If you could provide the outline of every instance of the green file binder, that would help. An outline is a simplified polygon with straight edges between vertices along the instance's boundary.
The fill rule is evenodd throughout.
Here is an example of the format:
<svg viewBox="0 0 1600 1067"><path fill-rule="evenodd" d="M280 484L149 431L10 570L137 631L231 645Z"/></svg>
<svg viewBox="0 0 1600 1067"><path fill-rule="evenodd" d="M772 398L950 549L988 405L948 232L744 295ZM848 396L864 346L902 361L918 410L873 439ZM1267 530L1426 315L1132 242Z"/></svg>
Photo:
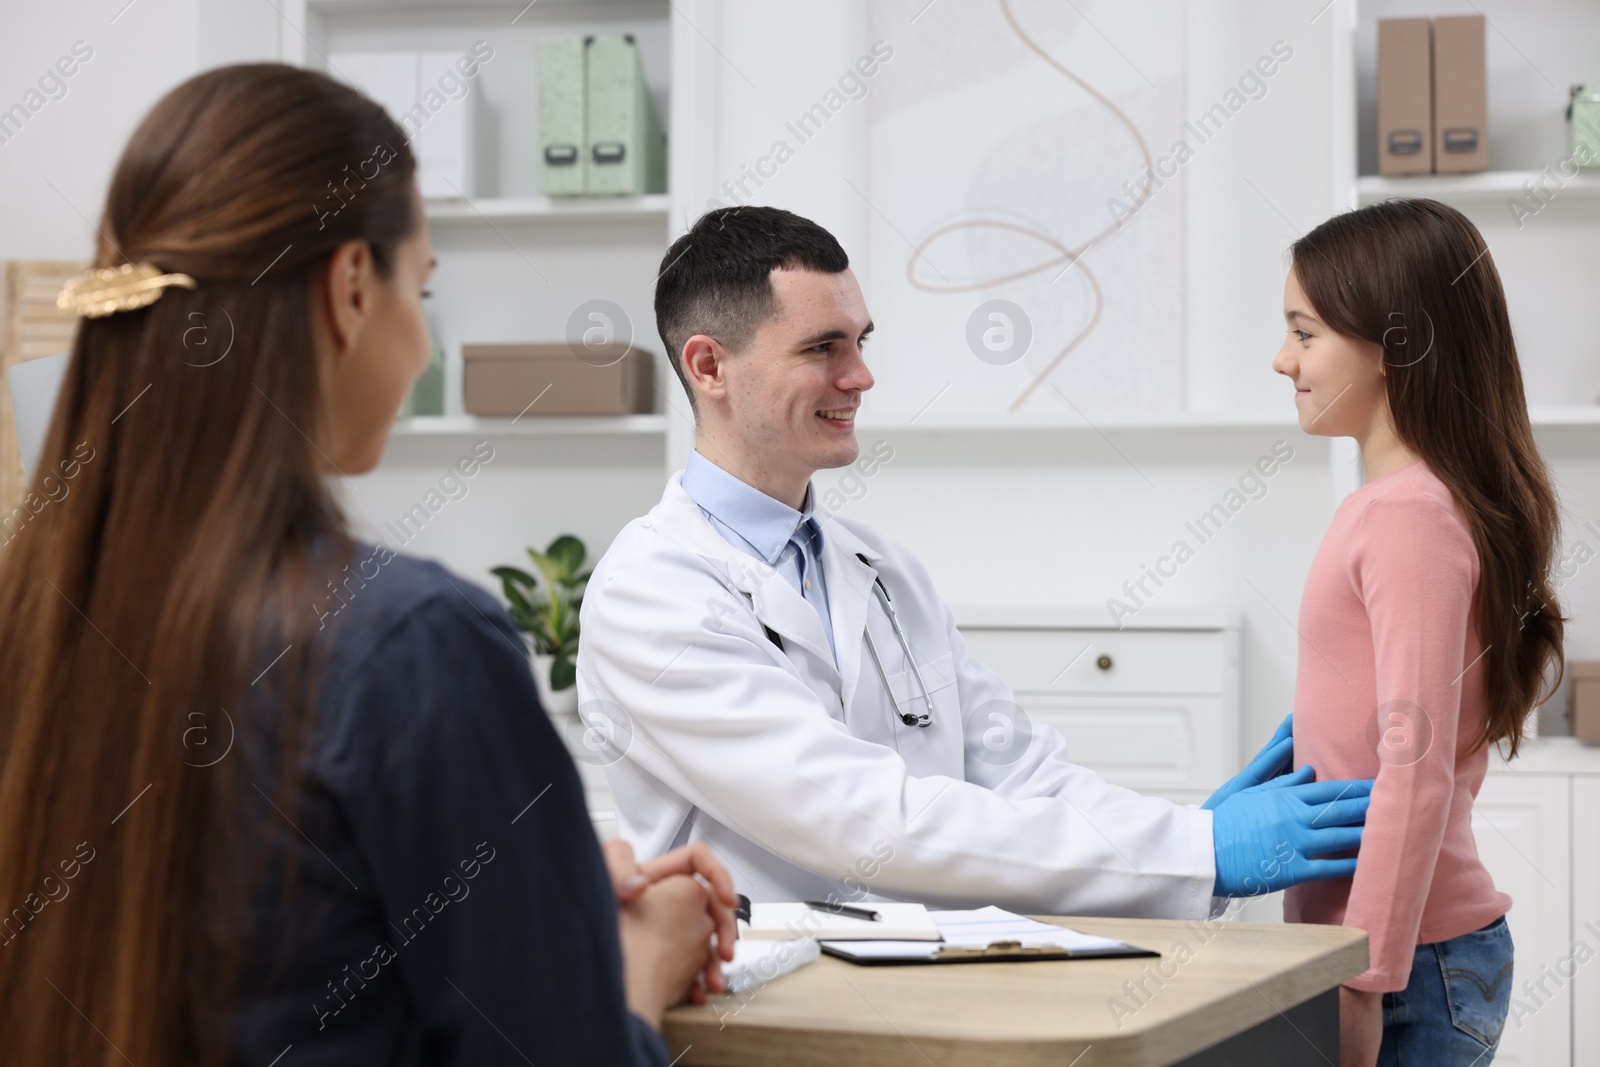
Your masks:
<svg viewBox="0 0 1600 1067"><path fill-rule="evenodd" d="M585 39L580 37L542 37L538 45L539 185L541 193L547 196L585 195L588 191L587 141L585 136L586 54Z"/></svg>
<svg viewBox="0 0 1600 1067"><path fill-rule="evenodd" d="M587 192L598 195L635 195L665 192L665 143L662 129L650 101L633 36L595 36L588 40L586 66Z"/></svg>

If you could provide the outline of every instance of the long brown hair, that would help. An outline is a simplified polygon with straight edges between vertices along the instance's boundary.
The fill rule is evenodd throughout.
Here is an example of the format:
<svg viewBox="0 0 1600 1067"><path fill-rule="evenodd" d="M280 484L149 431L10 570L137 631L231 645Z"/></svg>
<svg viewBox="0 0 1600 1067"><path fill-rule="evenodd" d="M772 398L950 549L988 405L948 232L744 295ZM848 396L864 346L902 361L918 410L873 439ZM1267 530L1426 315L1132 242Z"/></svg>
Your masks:
<svg viewBox="0 0 1600 1067"><path fill-rule="evenodd" d="M1460 211L1429 199L1394 199L1332 217L1292 245L1293 271L1317 314L1335 332L1379 345L1385 364L1385 389L1396 435L1447 485L1470 527L1481 567L1473 614L1485 650L1486 715L1472 749L1505 740L1514 757L1528 715L1558 687L1563 670L1563 618L1549 577L1559 537L1558 503L1531 429L1517 353L1501 281L1480 232Z"/></svg>
<svg viewBox="0 0 1600 1067"><path fill-rule="evenodd" d="M146 262L194 277L196 289L169 288L151 307L82 321L31 490L42 504L0 550L0 994L0 1027L8 1062L177 1064L220 1060L227 1021L213 1017L223 995L212 890L227 881L216 851L221 827L249 788L236 758L207 763L253 724L239 722L243 694L280 648L294 650L271 673L307 677L316 596L312 544L351 547L343 516L324 483L325 460L314 443L323 424L310 314L317 269L341 242L368 241L379 276L390 276L396 246L415 230L412 154L379 106L323 75L274 63L220 68L192 78L162 98L132 136L111 181L94 265ZM284 727L296 717L297 686L281 685Z"/></svg>

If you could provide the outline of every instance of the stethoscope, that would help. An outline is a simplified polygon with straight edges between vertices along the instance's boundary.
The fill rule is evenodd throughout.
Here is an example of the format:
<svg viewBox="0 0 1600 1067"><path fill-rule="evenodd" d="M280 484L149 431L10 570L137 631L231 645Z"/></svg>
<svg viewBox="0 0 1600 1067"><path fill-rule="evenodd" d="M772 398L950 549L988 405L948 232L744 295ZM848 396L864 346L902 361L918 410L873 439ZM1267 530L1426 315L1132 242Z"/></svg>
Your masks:
<svg viewBox="0 0 1600 1067"><path fill-rule="evenodd" d="M904 630L881 577L874 574L874 590L885 611L920 688L929 713L916 714L909 712L898 712L898 717L904 725L925 728L931 725L932 700L930 691L921 673ZM891 707L899 708L893 689L869 627L864 629L867 645L889 698ZM782 652L784 648L781 638L773 629L763 623L763 629L767 638ZM864 554L857 553L857 558L870 568L870 564Z"/></svg>
<svg viewBox="0 0 1600 1067"><path fill-rule="evenodd" d="M907 636L903 628L881 577L874 574L874 590L890 621L893 630L912 669L928 709L928 713L916 714L908 711L899 713L898 717L904 725L925 728L931 725L932 697L914 656ZM878 670L892 707L898 707L888 675L869 628L863 628L869 650ZM857 553L857 558L865 565L871 566L864 554Z"/></svg>

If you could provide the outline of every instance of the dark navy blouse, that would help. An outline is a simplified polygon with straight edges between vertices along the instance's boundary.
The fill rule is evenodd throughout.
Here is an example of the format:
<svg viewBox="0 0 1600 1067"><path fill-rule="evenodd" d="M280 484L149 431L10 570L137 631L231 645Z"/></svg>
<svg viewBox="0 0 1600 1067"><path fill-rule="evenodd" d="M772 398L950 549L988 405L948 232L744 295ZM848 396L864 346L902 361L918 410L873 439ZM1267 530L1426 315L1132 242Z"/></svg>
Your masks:
<svg viewBox="0 0 1600 1067"><path fill-rule="evenodd" d="M321 672L304 782L290 811L278 802L269 757L252 761L243 754L245 814L270 858L257 882L230 1041L236 1063L269 1067L320 1065L460 1065L667 1064L667 1049L660 1035L626 1010L614 894L587 814L578 774L557 732L539 705L525 643L494 597L432 563L393 554L381 546L359 546L354 563L316 611ZM272 650L242 720L272 724ZM283 859L292 855L292 891L285 903Z"/></svg>

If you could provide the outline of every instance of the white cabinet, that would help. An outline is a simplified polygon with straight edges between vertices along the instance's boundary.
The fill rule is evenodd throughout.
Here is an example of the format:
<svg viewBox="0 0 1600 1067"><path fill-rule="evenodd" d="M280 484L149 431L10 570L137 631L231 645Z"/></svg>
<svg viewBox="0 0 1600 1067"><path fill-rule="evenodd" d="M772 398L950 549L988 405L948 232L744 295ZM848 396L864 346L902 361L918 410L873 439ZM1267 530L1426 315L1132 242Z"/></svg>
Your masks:
<svg viewBox="0 0 1600 1067"><path fill-rule="evenodd" d="M1479 852L1499 889L1513 897L1513 906L1507 917L1515 945L1512 1007L1494 1061L1497 1067L1539 1067L1576 1062L1572 1058L1570 1035L1573 1016L1572 983L1554 972L1560 958L1570 955L1572 867L1571 845L1571 779L1565 776L1506 774L1489 774L1473 808L1473 829Z"/></svg>
<svg viewBox="0 0 1600 1067"><path fill-rule="evenodd" d="M1567 738L1539 738L1524 742L1522 754L1509 764L1492 755L1490 770L1474 810L1473 826L1479 851L1497 886L1512 896L1514 904L1507 918L1516 948L1513 1002L1495 1064L1499 1067L1550 1067L1567 1064L1583 1067L1600 1064L1600 846L1600 750Z"/></svg>
<svg viewBox="0 0 1600 1067"><path fill-rule="evenodd" d="M1600 1064L1600 774L1574 776L1572 783L1572 936L1569 949L1575 957L1572 990L1573 1018L1573 1064ZM1579 966L1578 955L1585 961Z"/></svg>
<svg viewBox="0 0 1600 1067"><path fill-rule="evenodd" d="M1119 629L1103 626L1104 612L1013 612L977 609L957 612L958 624L972 654L996 670L1012 685L1017 702L1034 722L1050 726L1065 738L1070 759L1118 785L1185 803L1198 803L1240 767L1239 673L1239 633L1236 622L1222 612L1208 617L1192 613L1140 620L1143 625Z"/></svg>
<svg viewBox="0 0 1600 1067"><path fill-rule="evenodd" d="M1240 640L1238 617L1232 612L1141 612L1138 626L1105 628L1103 610L965 609L956 612L959 627L973 655L998 671L1012 686L1018 703L1034 721L1051 726L1065 738L1069 758L1117 785L1185 804L1199 804L1241 767ZM1281 920L1281 893L1248 901L1238 917L1249 922Z"/></svg>

